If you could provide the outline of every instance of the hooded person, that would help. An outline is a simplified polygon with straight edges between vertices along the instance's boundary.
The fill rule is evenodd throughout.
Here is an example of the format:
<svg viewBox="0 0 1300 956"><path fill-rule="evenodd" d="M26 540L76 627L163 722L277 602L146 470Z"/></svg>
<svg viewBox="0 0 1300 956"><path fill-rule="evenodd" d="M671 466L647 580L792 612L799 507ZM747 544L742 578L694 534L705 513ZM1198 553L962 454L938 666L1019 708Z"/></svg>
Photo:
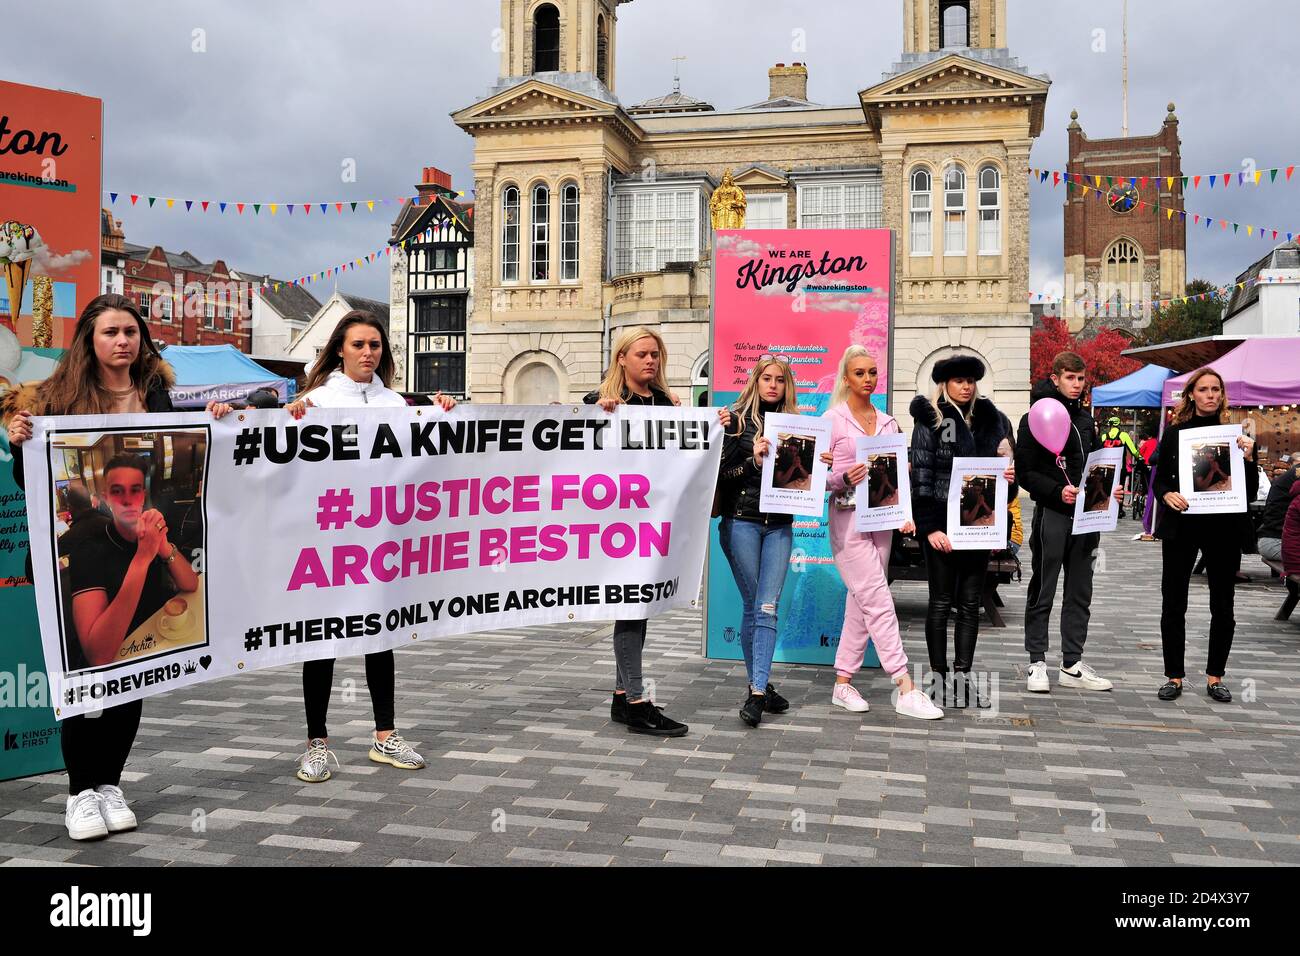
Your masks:
<svg viewBox="0 0 1300 956"><path fill-rule="evenodd" d="M1087 382L1085 361L1075 353L1066 351L1055 356L1050 377L1031 391L1031 404L1053 398L1065 406L1072 425L1060 461L1033 436L1027 413L1021 420L1016 448L1017 474L1035 504L1029 539L1031 550L1031 578L1026 595L1025 645L1030 661L1026 689L1040 694L1051 691L1046 661L1049 623L1059 580L1064 577L1060 622L1062 660L1057 678L1061 686L1098 691L1110 691L1113 685L1081 660L1087 638L1093 589L1093 555L1100 542L1100 533L1077 534L1073 533L1073 516L1087 457L1102 446L1091 414L1081 404Z"/></svg>

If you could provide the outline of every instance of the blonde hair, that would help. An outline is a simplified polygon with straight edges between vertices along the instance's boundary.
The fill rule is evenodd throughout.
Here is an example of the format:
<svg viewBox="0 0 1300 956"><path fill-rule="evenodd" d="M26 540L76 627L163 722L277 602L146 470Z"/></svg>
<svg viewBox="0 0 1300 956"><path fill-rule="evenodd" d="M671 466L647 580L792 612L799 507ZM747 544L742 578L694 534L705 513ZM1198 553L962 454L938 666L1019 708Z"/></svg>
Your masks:
<svg viewBox="0 0 1300 956"><path fill-rule="evenodd" d="M660 360L655 379L651 382L651 387L660 391L666 396L671 394L665 375L665 370L668 360L668 352L663 339L658 333L644 326L638 326L621 331L613 345L610 364L599 387L600 400L611 399L622 402L626 384L626 377L618 359L626 354L634 343L643 338L651 338L655 340L660 353Z"/></svg>
<svg viewBox="0 0 1300 956"><path fill-rule="evenodd" d="M877 357L863 346L855 344L847 347L840 360L837 380L828 407L833 407L846 402L850 393L850 388L846 381L850 362L862 357L875 361Z"/></svg>
<svg viewBox="0 0 1300 956"><path fill-rule="evenodd" d="M761 399L758 389L759 378L770 366L777 366L783 369L785 391L779 412L787 414L797 414L798 410L796 381L789 363L775 358L767 358L759 361L755 366L745 387L733 408L736 420L736 435L743 434L746 420L761 434L762 427L760 419L761 413Z"/></svg>
<svg viewBox="0 0 1300 956"><path fill-rule="evenodd" d="M1226 383L1220 374L1211 367L1202 367L1191 373L1183 388L1179 403L1174 412L1173 419L1173 424L1181 424L1190 420L1195 412L1195 404L1193 392L1199 380L1206 375L1212 375L1219 381L1221 388L1221 398L1217 415L1220 425L1224 421L1229 403Z"/></svg>
<svg viewBox="0 0 1300 956"><path fill-rule="evenodd" d="M940 401L950 405L959 411L968 427L970 426L973 416L973 410L977 401L980 397L978 383L974 384L971 400L966 408L961 407L951 400L947 393L947 381L938 384L930 396L930 400L935 410L936 417L940 420L944 418L939 406Z"/></svg>

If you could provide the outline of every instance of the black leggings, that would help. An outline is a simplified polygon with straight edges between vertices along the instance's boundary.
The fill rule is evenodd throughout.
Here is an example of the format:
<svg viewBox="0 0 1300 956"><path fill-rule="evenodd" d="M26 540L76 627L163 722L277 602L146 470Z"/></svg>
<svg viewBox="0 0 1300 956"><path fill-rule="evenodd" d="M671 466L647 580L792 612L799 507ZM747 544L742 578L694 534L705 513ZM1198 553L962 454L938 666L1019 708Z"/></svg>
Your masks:
<svg viewBox="0 0 1300 956"><path fill-rule="evenodd" d="M925 626L926 640L931 670L944 675L948 671L947 630L949 617L955 610L953 670L967 673L972 667L978 632L985 578L990 554L989 550L965 550L943 553L934 549L926 538L922 538L922 546L925 556L929 590L929 603Z"/></svg>
<svg viewBox="0 0 1300 956"><path fill-rule="evenodd" d="M119 786L123 769L137 732L142 712L142 701L138 700L109 707L97 715L80 715L66 718L61 724L61 749L68 776L69 793L75 795L85 790L107 785Z"/></svg>
<svg viewBox="0 0 1300 956"><path fill-rule="evenodd" d="M326 720L332 688L335 658L327 658L304 662L302 676L304 701L307 719L309 739L327 738ZM395 666L393 650L389 650L365 655L365 672L372 703L376 730L381 732L393 730L395 718Z"/></svg>

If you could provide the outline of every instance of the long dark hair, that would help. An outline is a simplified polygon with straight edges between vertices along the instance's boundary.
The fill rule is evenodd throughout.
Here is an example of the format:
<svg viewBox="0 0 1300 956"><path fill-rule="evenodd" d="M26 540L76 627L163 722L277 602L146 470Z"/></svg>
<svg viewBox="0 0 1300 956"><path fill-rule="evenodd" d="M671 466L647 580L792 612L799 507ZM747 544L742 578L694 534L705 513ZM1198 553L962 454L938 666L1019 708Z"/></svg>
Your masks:
<svg viewBox="0 0 1300 956"><path fill-rule="evenodd" d="M353 310L344 315L337 324L320 354L308 373L303 389L304 394L321 386L332 372L342 367L341 351L345 342L347 330L353 325L364 324L374 329L379 333L382 345L382 353L375 373L385 387L389 387L395 371L387 330L381 321L372 313L361 310Z"/></svg>
<svg viewBox="0 0 1300 956"><path fill-rule="evenodd" d="M137 356L130 368L131 381L142 401L151 392L172 387L175 381L174 372L161 355L136 304L121 294L105 294L92 299L85 307L77 320L73 340L52 374L39 385L33 413L44 415L81 414L106 414L112 406L109 397L98 387L101 383L99 364L94 352L94 334L97 317L108 311L124 311L136 320L141 342Z"/></svg>

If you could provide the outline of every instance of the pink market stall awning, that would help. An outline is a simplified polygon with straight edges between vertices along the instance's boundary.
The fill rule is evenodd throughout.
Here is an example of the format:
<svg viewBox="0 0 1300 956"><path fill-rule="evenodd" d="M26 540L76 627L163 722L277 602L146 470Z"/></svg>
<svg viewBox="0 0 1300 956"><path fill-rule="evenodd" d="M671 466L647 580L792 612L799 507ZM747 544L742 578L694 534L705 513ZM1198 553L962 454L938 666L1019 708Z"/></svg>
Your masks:
<svg viewBox="0 0 1300 956"><path fill-rule="evenodd" d="M1209 364L1223 379L1228 393L1230 405L1235 407L1300 403L1300 336L1283 337L1253 337ZM1174 405L1191 372L1166 379L1161 395L1165 407Z"/></svg>

